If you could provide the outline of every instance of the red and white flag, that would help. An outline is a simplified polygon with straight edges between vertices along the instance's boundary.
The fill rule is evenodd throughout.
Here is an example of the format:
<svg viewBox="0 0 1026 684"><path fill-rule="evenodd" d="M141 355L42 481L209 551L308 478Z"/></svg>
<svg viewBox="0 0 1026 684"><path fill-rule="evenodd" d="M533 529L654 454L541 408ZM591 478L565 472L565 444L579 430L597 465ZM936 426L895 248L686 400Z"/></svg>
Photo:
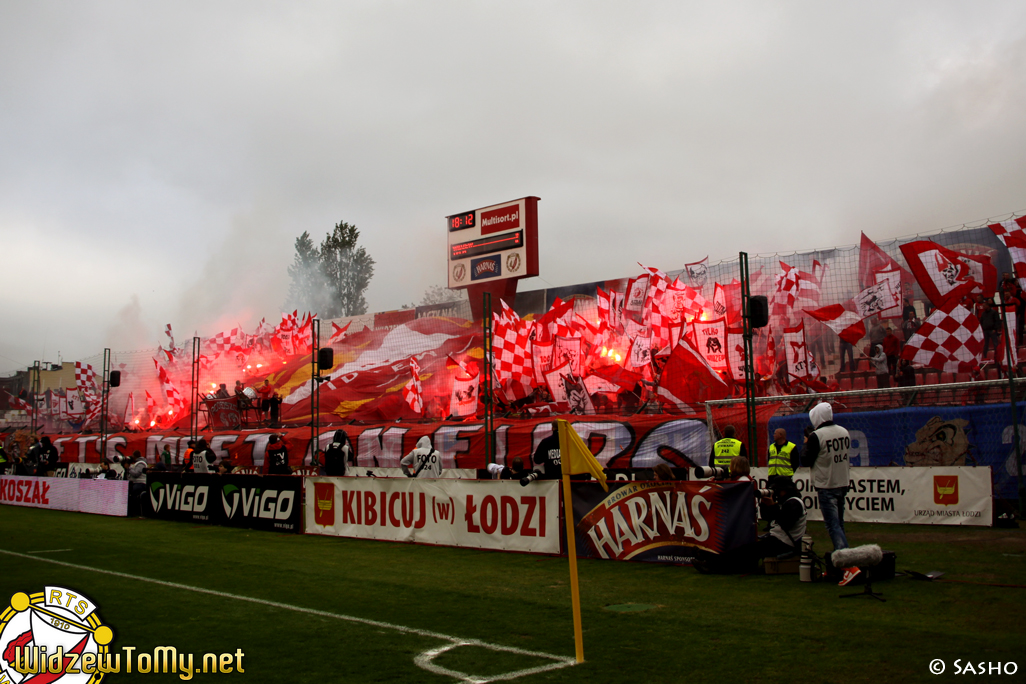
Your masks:
<svg viewBox="0 0 1026 684"><path fill-rule="evenodd" d="M169 345L170 350L175 348L174 338L172 332L172 328L171 324L166 324L165 329L165 333L170 340Z"/></svg>
<svg viewBox="0 0 1026 684"><path fill-rule="evenodd" d="M728 329L727 334L727 345L729 368L731 375L735 382L742 383L745 381L745 374L744 370L745 364L743 329Z"/></svg>
<svg viewBox="0 0 1026 684"><path fill-rule="evenodd" d="M531 324L527 321L520 321L509 325L499 322L493 330L493 363L500 380L511 379L515 381L530 385L533 378L531 351L532 344L530 338Z"/></svg>
<svg viewBox="0 0 1026 684"><path fill-rule="evenodd" d="M332 333L329 339L329 343L343 339L352 323L351 319L345 326L340 326L333 321L331 322L332 328Z"/></svg>
<svg viewBox="0 0 1026 684"><path fill-rule="evenodd" d="M126 407L123 419L123 424L128 427L134 424L135 410L134 393L130 392L126 403Z"/></svg>
<svg viewBox="0 0 1026 684"><path fill-rule="evenodd" d="M151 427L154 425L158 415L158 409L155 401L148 391L145 391L146 403L146 415Z"/></svg>
<svg viewBox="0 0 1026 684"><path fill-rule="evenodd" d="M582 357L582 341L580 337L568 337L556 336L554 339L553 356L552 365L559 366L565 362L569 364L570 373L576 376L580 376Z"/></svg>
<svg viewBox="0 0 1026 684"><path fill-rule="evenodd" d="M781 272L775 277L775 293L772 312L776 315L784 315L793 308L802 290L802 284L799 269L780 261Z"/></svg>
<svg viewBox="0 0 1026 684"><path fill-rule="evenodd" d="M726 321L724 317L709 321L692 320L691 325L698 349L710 367L717 371L729 371L726 343Z"/></svg>
<svg viewBox="0 0 1026 684"><path fill-rule="evenodd" d="M644 323L644 313L648 295L650 275L644 275L630 280L626 289L625 300L623 310L625 317L630 318L639 323Z"/></svg>
<svg viewBox="0 0 1026 684"><path fill-rule="evenodd" d="M1009 347L1011 351L1012 367L1017 366L1019 361L1016 339L1016 312L1012 309L1008 309L1005 313L1006 326L1002 330L1002 334L995 355L995 360L998 362L999 366L1003 365L1006 347L1006 334L1011 343Z"/></svg>
<svg viewBox="0 0 1026 684"><path fill-rule="evenodd" d="M978 367L980 355L983 347L983 333L979 322L975 315L960 304L950 303L945 307L939 307L927 317L919 329L906 343L900 356L919 366L929 367L945 372L969 372Z"/></svg>
<svg viewBox="0 0 1026 684"><path fill-rule="evenodd" d="M410 358L411 380L403 387L403 396L405 401L415 413L423 414L424 406L423 393L423 389L420 377L420 366L413 357Z"/></svg>
<svg viewBox="0 0 1026 684"><path fill-rule="evenodd" d="M804 309L803 311L813 318L822 322L826 325L842 339L851 344L856 344L866 335L866 328L861 315L845 308L843 304L835 304L817 309Z"/></svg>
<svg viewBox="0 0 1026 684"><path fill-rule="evenodd" d="M546 384L545 375L552 367L552 363L554 346L553 342L540 343L536 341L532 344L532 361L533 367L534 383L540 386Z"/></svg>
<svg viewBox="0 0 1026 684"><path fill-rule="evenodd" d="M989 297L994 295L997 277L996 270L988 257L980 255L969 255L954 251L930 241L921 240L904 244L900 248L913 274L929 300L936 306L942 306L951 301L957 301L969 294L977 291Z"/></svg>
<svg viewBox="0 0 1026 684"><path fill-rule="evenodd" d="M788 367L788 373L794 377L803 379L811 376L809 366L809 358L804 329L804 320L798 326L785 329L783 339Z"/></svg>
<svg viewBox="0 0 1026 684"><path fill-rule="evenodd" d="M694 412L696 404L711 400L723 399L729 395L730 388L727 382L711 368L702 355L685 337L672 351L663 369L657 392L658 399L664 404L679 411Z"/></svg>
<svg viewBox="0 0 1026 684"><path fill-rule="evenodd" d="M467 375L454 377L450 403L449 412L452 416L461 418L475 415L478 410L480 374L475 374L471 376Z"/></svg>
<svg viewBox="0 0 1026 684"><path fill-rule="evenodd" d="M687 274L689 284L695 289L702 290L706 284L708 273L709 258L708 256L701 261L685 264L685 271Z"/></svg>
<svg viewBox="0 0 1026 684"><path fill-rule="evenodd" d="M637 371L647 366L651 363L652 351L652 337L649 335L644 335L638 334L632 340L631 345L627 355L627 363L624 365L629 369Z"/></svg>
<svg viewBox="0 0 1026 684"><path fill-rule="evenodd" d="M558 404L567 404L567 399L566 386L564 382L564 376L568 376L572 374L568 363L564 362L562 364L558 364L551 370L545 373L545 380L554 402Z"/></svg>
<svg viewBox="0 0 1026 684"><path fill-rule="evenodd" d="M1008 250L1012 260L1015 276L1019 281L1020 287L1026 289L1026 216L1019 218L989 225L992 232L1001 240Z"/></svg>
<svg viewBox="0 0 1026 684"><path fill-rule="evenodd" d="M96 386L96 374L91 365L75 361L75 373L76 387L83 390L95 392Z"/></svg>
<svg viewBox="0 0 1026 684"><path fill-rule="evenodd" d="M889 280L885 279L880 282L870 286L860 291L853 301L854 307L860 319L885 312L894 307L894 294Z"/></svg>

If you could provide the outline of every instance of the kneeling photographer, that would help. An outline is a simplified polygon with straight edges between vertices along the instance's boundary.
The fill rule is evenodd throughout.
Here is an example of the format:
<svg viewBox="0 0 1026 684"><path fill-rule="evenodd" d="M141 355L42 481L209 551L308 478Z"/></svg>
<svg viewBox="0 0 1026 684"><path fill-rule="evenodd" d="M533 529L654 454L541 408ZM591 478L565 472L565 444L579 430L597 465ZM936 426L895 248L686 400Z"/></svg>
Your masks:
<svg viewBox="0 0 1026 684"><path fill-rule="evenodd" d="M755 558L774 557L801 551L800 542L806 531L807 511L796 485L790 479L780 478L772 483L768 492L771 496L763 496L760 505L761 518L770 522L768 533L760 536L752 551ZM765 494L767 490L759 490Z"/></svg>

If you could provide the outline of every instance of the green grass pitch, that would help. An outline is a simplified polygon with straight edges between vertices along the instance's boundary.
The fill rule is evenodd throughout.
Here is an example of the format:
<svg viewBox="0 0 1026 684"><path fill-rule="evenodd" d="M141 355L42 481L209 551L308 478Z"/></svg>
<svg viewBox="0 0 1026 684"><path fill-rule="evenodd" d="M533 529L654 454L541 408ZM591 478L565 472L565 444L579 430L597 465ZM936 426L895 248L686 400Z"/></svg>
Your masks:
<svg viewBox="0 0 1026 684"><path fill-rule="evenodd" d="M244 651L244 673L197 675L194 681L285 682L458 682L440 670L473 675L465 681L501 680L512 672L554 665L558 662L526 651L573 659L574 646L568 564L565 558L260 532L140 519L122 519L0 505L0 551L0 569L0 611L15 592L41 592L46 584L78 589L97 603L101 619L115 630L114 649L132 645L143 651L166 645L197 654ZM1026 530L848 524L852 545L875 542L898 553L898 570L946 571L943 579L932 583L900 578L874 585L888 601L837 598L853 590L826 583L803 584L794 576L707 576L685 567L583 560L579 563L586 663L519 676L515 682L937 682L950 676L954 662L1018 662L1018 678L1026 678L1026 587L1026 575ZM182 681L174 674L119 674L108 681ZM830 548L821 523L809 523L819 552ZM947 661L947 674L935 678L927 668L936 657ZM646 610L609 609L629 604Z"/></svg>

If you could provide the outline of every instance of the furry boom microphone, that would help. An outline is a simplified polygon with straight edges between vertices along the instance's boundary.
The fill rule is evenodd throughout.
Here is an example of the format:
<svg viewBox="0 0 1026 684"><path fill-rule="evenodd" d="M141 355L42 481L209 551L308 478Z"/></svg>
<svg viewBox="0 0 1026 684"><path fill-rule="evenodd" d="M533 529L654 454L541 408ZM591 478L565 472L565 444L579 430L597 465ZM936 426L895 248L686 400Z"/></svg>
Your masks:
<svg viewBox="0 0 1026 684"><path fill-rule="evenodd" d="M835 551L830 555L831 562L834 566L839 568L856 567L871 567L881 564L883 557L883 553L879 545L873 544L869 544L852 548L848 548Z"/></svg>

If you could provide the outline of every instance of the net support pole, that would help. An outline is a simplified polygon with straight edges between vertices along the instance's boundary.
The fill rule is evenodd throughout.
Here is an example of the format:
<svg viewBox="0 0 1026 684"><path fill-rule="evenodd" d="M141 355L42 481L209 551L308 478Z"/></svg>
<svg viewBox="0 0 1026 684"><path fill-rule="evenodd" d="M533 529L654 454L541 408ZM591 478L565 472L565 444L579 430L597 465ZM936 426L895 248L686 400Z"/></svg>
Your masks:
<svg viewBox="0 0 1026 684"><path fill-rule="evenodd" d="M759 456L756 419L752 335L752 327L750 305L751 294L750 287L748 255L744 252L739 252L739 263L741 286L743 330L743 361L744 365L746 418L748 426L748 452L752 467L759 467Z"/></svg>
<svg viewBox="0 0 1026 684"><path fill-rule="evenodd" d="M110 348L105 348L103 354L103 366L101 384L101 405L100 428L100 449L101 459L105 459L107 454L108 413L110 384L109 383L110 374L111 352Z"/></svg>
<svg viewBox="0 0 1026 684"><path fill-rule="evenodd" d="M197 336L192 338L191 390L190 415L190 439L194 440L198 439L199 427L199 406L200 398L199 391L200 369L200 338Z"/></svg>
<svg viewBox="0 0 1026 684"><path fill-rule="evenodd" d="M320 374L319 362L320 340L320 319L315 317L312 321L311 360L311 431L310 450L311 466L315 465L317 461L319 442L319 404Z"/></svg>
<svg viewBox="0 0 1026 684"><path fill-rule="evenodd" d="M490 292L483 292L482 297L482 304L483 344L485 365L484 372L484 392L478 395L483 397L484 407L485 464L492 464L495 459L494 430L493 370L492 345L492 319L491 296Z"/></svg>
<svg viewBox="0 0 1026 684"><path fill-rule="evenodd" d="M29 412L31 430L31 434L35 436L40 427L38 416L39 417L38 402L37 398L40 393L41 383L41 368L42 362L37 360L33 362L32 372L30 376L30 398L31 402Z"/></svg>
<svg viewBox="0 0 1026 684"><path fill-rule="evenodd" d="M999 302L999 309L1001 313L1003 334L1005 346L1005 363L1009 385L1010 417L1013 430L1013 446L1016 459L1016 465L1018 490L1019 516L1021 520L1026 516L1026 486L1023 479L1022 455L1020 445L1019 421L1017 414L1012 357L1012 347L1011 338L1015 331L1009 330L1007 315L1007 307L998 292L996 296Z"/></svg>

